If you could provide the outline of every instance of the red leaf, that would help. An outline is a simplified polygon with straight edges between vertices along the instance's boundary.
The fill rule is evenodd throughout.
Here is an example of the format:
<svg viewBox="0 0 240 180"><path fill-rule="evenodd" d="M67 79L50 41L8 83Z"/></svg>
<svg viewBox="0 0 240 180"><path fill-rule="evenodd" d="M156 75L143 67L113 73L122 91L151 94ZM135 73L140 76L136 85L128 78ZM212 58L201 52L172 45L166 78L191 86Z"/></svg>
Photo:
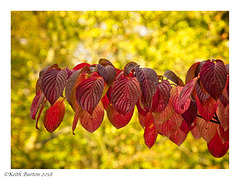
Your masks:
<svg viewBox="0 0 240 180"><path fill-rule="evenodd" d="M154 126L153 121L153 117L148 124L146 126L144 130L144 137L145 143L149 149L155 144L157 137L158 134Z"/></svg>
<svg viewBox="0 0 240 180"><path fill-rule="evenodd" d="M206 62L202 67L200 73L200 77L201 83L202 83L205 90L216 100L218 99L220 95L221 95L226 83L227 79L227 73L226 68L224 64L221 60L215 60L216 64L213 62Z"/></svg>
<svg viewBox="0 0 240 180"><path fill-rule="evenodd" d="M217 130L220 138L222 139L223 143L227 142L229 139L229 129L225 130L224 129L221 125L219 125Z"/></svg>
<svg viewBox="0 0 240 180"><path fill-rule="evenodd" d="M109 104L106 110L107 111L107 115L109 120L113 125L115 127L118 129L123 127L127 125L130 121L133 115L134 109L134 108L126 114L124 115L119 113L113 108L112 104Z"/></svg>
<svg viewBox="0 0 240 180"><path fill-rule="evenodd" d="M218 105L216 101L215 101L210 95L208 99L203 102L203 104L201 104L200 99L199 101L198 96L195 96L196 102L197 102L197 106L199 113L202 117L204 120L209 121L212 119L217 109L217 105Z"/></svg>
<svg viewBox="0 0 240 180"><path fill-rule="evenodd" d="M180 127L180 128L185 134L189 134L187 133L192 130L192 129L196 126L192 124L190 125L187 124L186 121L182 121L182 123Z"/></svg>
<svg viewBox="0 0 240 180"><path fill-rule="evenodd" d="M172 106L171 98L170 97L169 102L167 106L162 112L158 113L153 112L152 114L154 117L154 123L157 124L161 125L163 123L169 119L175 112L175 111Z"/></svg>
<svg viewBox="0 0 240 180"><path fill-rule="evenodd" d="M201 138L201 134L200 134L197 126L195 126L191 131L192 134L195 140L197 140Z"/></svg>
<svg viewBox="0 0 240 180"><path fill-rule="evenodd" d="M42 94L40 90L38 93L34 98L31 105L30 112L30 117L31 119L35 119L36 117L36 115L38 111L40 106L43 102L44 101L44 97L43 92Z"/></svg>
<svg viewBox="0 0 240 180"><path fill-rule="evenodd" d="M79 63L81 64L77 64L73 69L74 70L78 70L84 68L86 66L90 67L90 64L86 63Z"/></svg>
<svg viewBox="0 0 240 180"><path fill-rule="evenodd" d="M170 95L171 94L172 101L172 105L175 110L178 114L183 114L189 107L191 99L190 101L189 97L182 106L180 106L179 99L180 92L182 91L183 87L177 86L178 87L174 87L176 86L172 87L171 91Z"/></svg>
<svg viewBox="0 0 240 180"><path fill-rule="evenodd" d="M84 80L77 86L76 91L76 99L78 104L85 110L90 114L92 114L94 110L100 101L103 94L104 85L104 81L102 77L89 77L89 78Z"/></svg>
<svg viewBox="0 0 240 180"><path fill-rule="evenodd" d="M63 119L65 112L65 108L64 99L60 99L62 100L57 100L46 112L44 119L44 126L48 132L52 133L54 131L59 127Z"/></svg>
<svg viewBox="0 0 240 180"><path fill-rule="evenodd" d="M91 116L86 110L82 109L81 110L79 117L81 123L84 128L88 131L92 133L99 128L103 120L104 114L104 110L102 102L100 101L99 103L93 111Z"/></svg>
<svg viewBox="0 0 240 180"><path fill-rule="evenodd" d="M72 131L75 136L74 130L75 131L77 124L79 120L80 114L82 111L81 107L77 104L77 102L74 103L76 103L75 107L76 107L76 112L75 113L73 122L72 127Z"/></svg>
<svg viewBox="0 0 240 180"><path fill-rule="evenodd" d="M198 77L197 77L193 79L186 84L182 89L179 95L179 104L181 108L183 108L187 100L188 100L194 89L197 81L198 79Z"/></svg>
<svg viewBox="0 0 240 180"><path fill-rule="evenodd" d="M183 120L184 120L181 115L180 115L176 113L175 113L169 118L171 119L169 119L160 125L161 124L156 124L156 121L154 121L155 129L156 127L157 132L168 137L169 137L173 134L174 134L176 130L180 128L181 125Z"/></svg>
<svg viewBox="0 0 240 180"><path fill-rule="evenodd" d="M124 115L131 111L133 109L137 102L139 98L140 94L140 89L139 84L136 77L132 77L130 78L122 76L116 80L112 87L111 97L111 101L113 106L116 111Z"/></svg>
<svg viewBox="0 0 240 180"><path fill-rule="evenodd" d="M139 68L139 66L136 66L135 69L136 76L138 81L139 82L142 93L143 96L142 101L144 105L148 104L152 99L157 90L158 82L158 76L156 72L152 69L148 68Z"/></svg>
<svg viewBox="0 0 240 180"><path fill-rule="evenodd" d="M195 103L192 99L189 106L189 107L182 115L182 116L186 122L189 127L192 123L193 123L196 118L197 112L197 106L196 101ZM194 99L195 101L195 98Z"/></svg>
<svg viewBox="0 0 240 180"><path fill-rule="evenodd" d="M68 80L69 78L73 73L75 71L69 70L71 69L66 68L66 70L68 74Z"/></svg>
<svg viewBox="0 0 240 180"><path fill-rule="evenodd" d="M196 122L196 124L198 128L199 132L203 138L207 143L213 138L216 133L216 131L219 125L215 123L209 121L205 121L204 119L197 117Z"/></svg>
<svg viewBox="0 0 240 180"><path fill-rule="evenodd" d="M200 87L198 83L196 85L196 92L195 98L197 105L198 110L200 114L206 121L210 121L213 117L217 109L217 107L218 103L208 94L207 93L204 89Z"/></svg>
<svg viewBox="0 0 240 180"><path fill-rule="evenodd" d="M214 137L212 139L208 144L208 149L209 151L214 157L219 158L224 156L227 152L229 148L229 141L228 141L224 143L220 137L218 133L216 133Z"/></svg>
<svg viewBox="0 0 240 180"><path fill-rule="evenodd" d="M223 126L224 130L224 131L228 129L229 127L229 105L228 105L225 107L222 102L218 100L217 115L221 125Z"/></svg>
<svg viewBox="0 0 240 180"><path fill-rule="evenodd" d="M184 84L180 77L177 76L173 71L167 70L164 74L163 76L167 77L169 79L176 84L180 86L184 86Z"/></svg>
<svg viewBox="0 0 240 180"><path fill-rule="evenodd" d="M84 68L79 70L78 70L73 73L68 80L66 86L65 91L65 95L66 99L73 109L75 112L76 110L76 89L81 82L87 78L87 74L83 72L88 68Z"/></svg>
<svg viewBox="0 0 240 180"><path fill-rule="evenodd" d="M105 94L101 100L103 104L104 109L106 110L109 104L109 100L107 96L107 94Z"/></svg>
<svg viewBox="0 0 240 180"><path fill-rule="evenodd" d="M149 109L146 107L142 107L140 104L140 98L136 104L138 111L138 113L142 116L146 116L150 109Z"/></svg>
<svg viewBox="0 0 240 180"><path fill-rule="evenodd" d="M97 66L97 72L98 72L100 76L102 76L105 81L108 85L111 85L115 79L116 75L116 69L111 65L107 65L105 68L103 65L99 64Z"/></svg>
<svg viewBox="0 0 240 180"><path fill-rule="evenodd" d="M139 122L140 124L143 128L147 126L146 125L153 119L153 116L151 112L148 112L147 114L143 116L140 114L138 114Z"/></svg>
<svg viewBox="0 0 240 180"><path fill-rule="evenodd" d="M186 84L191 80L197 76L195 73L196 70L200 63L201 62L197 62L193 64L192 65L189 69L188 69L185 81L185 85Z"/></svg>
<svg viewBox="0 0 240 180"><path fill-rule="evenodd" d="M164 80L158 84L158 88L154 96L153 95L152 111L158 113L164 110L169 102L170 93L171 89L171 86L169 82L170 81Z"/></svg>
<svg viewBox="0 0 240 180"><path fill-rule="evenodd" d="M175 133L170 136L169 139L173 142L179 146L184 142L187 136L187 134L186 134L180 129L179 129L175 131Z"/></svg>
<svg viewBox="0 0 240 180"><path fill-rule="evenodd" d="M41 88L43 93L48 101L49 101L52 106L62 94L68 78L68 74L65 68L59 71L60 70L54 69L50 69L45 72L39 80L39 84Z"/></svg>

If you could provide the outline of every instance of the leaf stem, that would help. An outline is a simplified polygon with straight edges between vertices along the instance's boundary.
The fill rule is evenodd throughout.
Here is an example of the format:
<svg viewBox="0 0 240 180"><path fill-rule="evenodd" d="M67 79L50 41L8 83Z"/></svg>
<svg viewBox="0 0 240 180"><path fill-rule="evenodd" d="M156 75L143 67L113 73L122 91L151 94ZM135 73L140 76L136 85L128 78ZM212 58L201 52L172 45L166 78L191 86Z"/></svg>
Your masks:
<svg viewBox="0 0 240 180"><path fill-rule="evenodd" d="M212 117L214 118L209 121L217 124L220 124L220 122L217 116L216 117ZM196 116L202 118L203 120L202 116L197 114ZM216 113L215 114L216 116ZM214 119L214 120L213 121L213 119ZM215 122L215 120L216 120L216 121Z"/></svg>

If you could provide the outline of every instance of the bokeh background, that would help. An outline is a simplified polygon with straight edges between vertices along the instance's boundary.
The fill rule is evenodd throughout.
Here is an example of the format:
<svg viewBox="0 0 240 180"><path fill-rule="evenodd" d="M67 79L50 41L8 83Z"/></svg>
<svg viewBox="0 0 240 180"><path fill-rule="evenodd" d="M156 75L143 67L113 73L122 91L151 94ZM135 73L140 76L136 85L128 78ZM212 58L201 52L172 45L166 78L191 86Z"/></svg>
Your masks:
<svg viewBox="0 0 240 180"><path fill-rule="evenodd" d="M194 62L211 58L222 59L225 63L229 63L229 12L219 11L204 12L200 11L170 11L155 11L133 12L123 11L117 12L99 11L95 12L91 11L80 12L40 11L35 12L29 11L12 11L11 16L11 168L28 168L32 169L39 168L64 168L68 169L97 168L198 168L229 168L229 153L221 158L215 158L207 151L207 145L203 139L195 140L190 133L184 143L179 147L165 137L158 136L155 145L149 150L144 143L143 134L144 132L138 121L136 112L127 126L118 130L112 126L106 117L99 129L92 134L88 132L79 125L75 131L76 135L72 135L71 129L74 113L67 103L64 121L54 133L48 133L44 128L42 122L44 111L39 123L40 130L35 129L35 121L30 118L30 107L35 94L35 86L40 70L49 65L57 63L62 68L67 67L71 69L77 64L82 62L97 63L100 56L109 59L117 68L122 69L127 62L134 61L144 67L153 68L159 75L168 70L172 70L184 80L187 70Z"/></svg>

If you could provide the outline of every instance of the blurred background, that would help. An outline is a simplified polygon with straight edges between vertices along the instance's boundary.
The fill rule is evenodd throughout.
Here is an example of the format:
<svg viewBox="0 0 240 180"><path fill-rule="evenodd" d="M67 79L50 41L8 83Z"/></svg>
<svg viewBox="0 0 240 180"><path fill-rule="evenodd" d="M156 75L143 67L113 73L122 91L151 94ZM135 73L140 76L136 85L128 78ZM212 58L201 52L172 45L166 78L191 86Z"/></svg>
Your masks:
<svg viewBox="0 0 240 180"><path fill-rule="evenodd" d="M219 11L204 12L200 11L180 11L176 12L158 11L131 12L125 11L116 12L100 11L95 12L91 11L80 12L40 11L35 12L29 11L12 11L11 16L11 168L31 169L48 168L52 169L59 168L73 169L88 168L92 169L101 168L171 168L229 168L229 153L221 158L215 158L207 151L207 145L203 139L195 140L190 132L184 143L179 147L165 137L158 136L155 145L149 150L144 143L143 134L144 132L138 121L136 111L128 126L118 130L112 126L106 116L100 128L92 134L86 131L79 123L74 135L72 135L71 128L74 112L66 102L66 111L64 119L59 128L52 134L47 132L43 126L44 110L39 122L39 130L35 129L35 121L30 118L30 107L35 94L35 86L40 70L49 65L57 63L62 68L67 67L71 69L78 63L87 62L91 64L98 63L99 58L103 57L109 59L116 68L122 69L127 62L134 61L144 67L153 68L160 76L167 70L172 70L184 80L188 69L194 62L214 58L223 60L225 64L229 62L229 12Z"/></svg>

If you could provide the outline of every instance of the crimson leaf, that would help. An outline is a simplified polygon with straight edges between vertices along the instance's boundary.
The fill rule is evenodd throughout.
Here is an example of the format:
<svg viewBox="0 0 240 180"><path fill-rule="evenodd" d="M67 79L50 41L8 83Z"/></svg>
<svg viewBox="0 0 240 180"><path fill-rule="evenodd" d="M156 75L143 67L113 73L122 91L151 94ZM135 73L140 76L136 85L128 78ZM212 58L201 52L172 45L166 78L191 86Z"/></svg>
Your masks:
<svg viewBox="0 0 240 180"><path fill-rule="evenodd" d="M157 112L158 113L164 110L166 107L169 101L170 94L171 88L171 86L169 82L170 81L164 80L158 84L158 88L153 98L152 109L153 112Z"/></svg>
<svg viewBox="0 0 240 180"><path fill-rule="evenodd" d="M214 157L219 158L225 155L227 152L229 148L229 141L225 142L224 143L217 132L214 137L212 139L208 144L208 149L209 151Z"/></svg>
<svg viewBox="0 0 240 180"><path fill-rule="evenodd" d="M144 137L145 143L148 147L149 149L155 144L158 134L153 123L153 116L149 123L145 126L144 131Z"/></svg>
<svg viewBox="0 0 240 180"><path fill-rule="evenodd" d="M124 115L119 113L113 108L112 104L109 104L106 110L107 111L107 115L109 120L113 125L115 127L118 129L123 127L127 125L130 121L133 115L134 109L134 108L126 114Z"/></svg>
<svg viewBox="0 0 240 180"><path fill-rule="evenodd" d="M132 78L124 77L123 75L117 79L112 87L111 98L111 100L112 104L116 111L120 113L125 115L126 114L132 110L136 104L140 95L140 89L139 84L136 77L130 77Z"/></svg>
<svg viewBox="0 0 240 180"><path fill-rule="evenodd" d="M65 108L64 99L62 100L57 100L46 112L44 119L44 126L48 132L52 133L54 131L59 127L63 119L65 112Z"/></svg>
<svg viewBox="0 0 240 180"><path fill-rule="evenodd" d="M30 117L31 119L35 119L37 113L41 104L44 100L44 97L43 92L42 94L40 90L38 93L34 98L32 102L32 104L30 110Z"/></svg>

